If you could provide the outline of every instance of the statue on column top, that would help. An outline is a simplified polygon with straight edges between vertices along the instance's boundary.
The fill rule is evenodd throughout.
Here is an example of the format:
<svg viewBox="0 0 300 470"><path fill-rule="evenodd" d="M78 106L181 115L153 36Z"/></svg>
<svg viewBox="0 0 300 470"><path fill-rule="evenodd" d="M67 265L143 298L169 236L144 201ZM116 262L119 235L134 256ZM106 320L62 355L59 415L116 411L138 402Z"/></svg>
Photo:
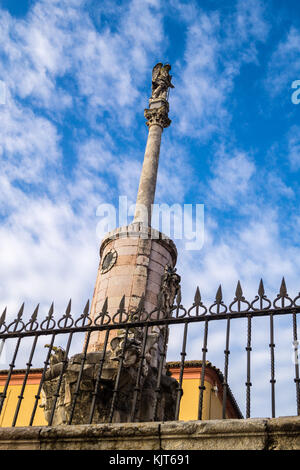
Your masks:
<svg viewBox="0 0 300 470"><path fill-rule="evenodd" d="M169 73L171 66L168 64L163 65L162 63L157 63L154 67L152 71L152 93L151 100L162 99L167 100L168 90L170 88L174 88L174 86L171 82L172 77Z"/></svg>

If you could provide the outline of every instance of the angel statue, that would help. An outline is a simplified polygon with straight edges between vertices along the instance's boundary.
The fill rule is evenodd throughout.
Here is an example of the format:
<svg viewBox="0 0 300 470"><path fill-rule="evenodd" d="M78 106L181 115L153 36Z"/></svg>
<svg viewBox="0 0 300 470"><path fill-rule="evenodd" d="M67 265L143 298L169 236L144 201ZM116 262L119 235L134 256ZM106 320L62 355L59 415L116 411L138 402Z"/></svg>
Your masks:
<svg viewBox="0 0 300 470"><path fill-rule="evenodd" d="M174 86L171 82L172 77L169 73L171 66L168 64L163 65L162 63L159 63L154 66L152 73L152 94L151 99L162 99L167 100L168 90L170 88L174 88Z"/></svg>
<svg viewBox="0 0 300 470"><path fill-rule="evenodd" d="M167 264L165 267L164 273L162 276L162 281L160 293L161 298L162 302L162 309L166 312L170 312L171 308L173 307L176 296L181 290L180 284L181 278L176 272L176 268L173 268Z"/></svg>

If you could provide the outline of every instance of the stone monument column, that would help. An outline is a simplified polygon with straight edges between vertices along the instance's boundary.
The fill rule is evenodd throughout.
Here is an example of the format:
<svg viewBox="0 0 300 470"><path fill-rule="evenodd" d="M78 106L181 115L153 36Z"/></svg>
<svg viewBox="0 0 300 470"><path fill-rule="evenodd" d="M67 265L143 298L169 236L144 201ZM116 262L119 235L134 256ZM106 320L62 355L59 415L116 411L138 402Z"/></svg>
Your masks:
<svg viewBox="0 0 300 470"><path fill-rule="evenodd" d="M67 361L62 362L59 354L51 359L54 365L49 368L43 388L45 413L47 421L53 424L67 424L71 419L73 424L108 422L149 421L174 420L177 397L177 381L165 373L165 355L168 337L168 327L153 325L148 326L147 338L144 338L143 328L131 328L124 344L124 328L111 329L107 342L105 331L93 331L91 335L87 334L83 352L75 355ZM109 324L114 321L115 315L134 313L143 298L143 312L152 313L156 319L158 309L168 313L174 304L175 297L180 288L180 278L174 269L177 258L177 250L173 241L151 227L151 207L154 202L162 130L170 125L168 97L168 90L173 87L169 73L170 66L159 63L152 70L152 93L149 103L149 108L144 112L149 130L143 165L138 192L135 216L132 224L118 228L107 234L101 242L99 267L91 306L90 317L93 323L104 310ZM61 386L62 390L58 402L56 392L60 379L58 370L64 370ZM53 423L51 416L54 402L55 408ZM126 353L124 358L123 349L126 344ZM141 352L145 344L145 355ZM118 392L114 391L117 382ZM104 343L106 348L104 355Z"/></svg>
<svg viewBox="0 0 300 470"><path fill-rule="evenodd" d="M149 130L137 198L135 215L132 225L118 228L107 234L102 241L100 248L100 262L91 307L91 316L93 320L99 315L106 301L110 317L117 313L121 300L127 312L137 307L142 297L144 297L144 308L148 313L156 308L164 274L167 266L173 270L177 259L177 250L173 241L151 227L151 208L154 201L161 141L162 131L172 123L168 117L169 105L167 98L169 88L173 88L169 73L171 66L159 63L152 69L152 94L149 100L149 108L144 110L147 125ZM94 332L90 338L88 352L101 350L104 342L104 332ZM112 330L110 339L117 335L117 330Z"/></svg>

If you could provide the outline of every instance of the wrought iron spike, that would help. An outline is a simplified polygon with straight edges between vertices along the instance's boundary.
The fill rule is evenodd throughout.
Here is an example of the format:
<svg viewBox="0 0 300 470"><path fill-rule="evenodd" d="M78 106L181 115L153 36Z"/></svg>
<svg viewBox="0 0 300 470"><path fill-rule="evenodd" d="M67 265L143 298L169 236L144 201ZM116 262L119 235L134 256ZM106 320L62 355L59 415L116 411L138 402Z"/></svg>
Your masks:
<svg viewBox="0 0 300 470"><path fill-rule="evenodd" d="M47 318L52 318L54 311L54 302L52 302L52 303L49 310Z"/></svg>
<svg viewBox="0 0 300 470"><path fill-rule="evenodd" d="M258 292L259 297L261 298L265 295L265 291L263 281L261 278L259 285Z"/></svg>
<svg viewBox="0 0 300 470"><path fill-rule="evenodd" d="M222 293L222 291L221 284L220 284L216 294L215 301L216 299L216 303L220 304L221 303L223 298Z"/></svg>
<svg viewBox="0 0 300 470"><path fill-rule="evenodd" d="M70 316L71 308L71 299L70 299L67 307L65 312L65 316L68 317Z"/></svg>
<svg viewBox="0 0 300 470"><path fill-rule="evenodd" d="M221 284L220 284L217 291L215 299L215 301L209 308L209 312L214 315L222 313L223 314L227 313L227 307L224 303L223 300L223 296Z"/></svg>
<svg viewBox="0 0 300 470"><path fill-rule="evenodd" d="M142 311L144 310L145 296L143 293L139 301L138 308L137 306L137 311L141 312Z"/></svg>
<svg viewBox="0 0 300 470"><path fill-rule="evenodd" d="M196 292L194 298L194 302L192 306L187 312L189 316L191 316L190 312L195 308L196 316L201 316L206 314L207 312L207 307L204 305L203 304L201 300L201 296L199 287L197 286ZM203 310L202 313L199 313L200 308L201 309Z"/></svg>
<svg viewBox="0 0 300 470"><path fill-rule="evenodd" d="M294 301L288 295L285 280L285 279L283 276L280 288L280 292L277 296L277 297L273 303L273 305L275 308L279 308L290 307L293 305ZM278 303L281 299L281 304L282 305L278 306ZM287 306L287 301L290 304L288 305Z"/></svg>
<svg viewBox="0 0 300 470"><path fill-rule="evenodd" d="M86 316L88 316L89 312L89 299L88 299L84 309L83 311L83 315Z"/></svg>
<svg viewBox="0 0 300 470"><path fill-rule="evenodd" d="M201 301L201 296L199 287L197 286L196 292L194 297L194 301L195 305L200 305Z"/></svg>
<svg viewBox="0 0 300 470"><path fill-rule="evenodd" d="M82 314L75 322L75 326L76 328L79 324L81 320L82 322L82 326L86 325L85 324L85 321L88 320L89 325L87 326L91 325L92 321L89 316L89 298L85 306Z"/></svg>
<svg viewBox="0 0 300 470"><path fill-rule="evenodd" d="M264 287L263 280L261 279L259 284L258 291L258 295L256 295L254 299L251 303L251 309L254 311L263 310L267 310L271 307L272 303L270 299L267 298Z"/></svg>
<svg viewBox="0 0 300 470"><path fill-rule="evenodd" d="M108 298L107 296L103 304L102 309L102 314L103 314L107 313L108 307Z"/></svg>
<svg viewBox="0 0 300 470"><path fill-rule="evenodd" d="M17 315L17 319L20 320L23 314L24 308L24 302L23 302Z"/></svg>
<svg viewBox="0 0 300 470"><path fill-rule="evenodd" d="M238 281L236 291L235 293L236 297L237 300L241 300L243 297L243 292L242 290L240 281Z"/></svg>
<svg viewBox="0 0 300 470"><path fill-rule="evenodd" d="M284 276L282 279L280 290L280 295L282 296L286 296L287 294L287 290Z"/></svg>
<svg viewBox="0 0 300 470"><path fill-rule="evenodd" d="M229 311L232 313L244 313L250 310L251 306L249 302L247 301L243 295L243 291L242 290L240 281L238 281L235 294L235 297L233 301L229 306ZM237 310L233 310L232 308L236 303L237 305ZM241 307L242 304L246 305L247 307L243 309Z"/></svg>
<svg viewBox="0 0 300 470"><path fill-rule="evenodd" d="M7 309L7 308L6 306L0 318L0 328L5 322L6 315Z"/></svg>
<svg viewBox="0 0 300 470"><path fill-rule="evenodd" d="M11 332L10 329L14 324L13 332L20 332L25 327L24 323L21 318L24 310L24 301L19 310L16 318L13 322L8 325L7 330L9 332Z"/></svg>
<svg viewBox="0 0 300 470"><path fill-rule="evenodd" d="M108 297L106 297L102 306L101 312L95 317L94 322L97 325L101 325L110 323L110 317L107 312L108 312ZM104 321L107 320L106 322Z"/></svg>
<svg viewBox="0 0 300 470"><path fill-rule="evenodd" d="M33 331L37 330L38 326L38 324L36 320L39 308L39 304L38 304L35 309L29 321L25 326L25 330L28 331Z"/></svg>
<svg viewBox="0 0 300 470"><path fill-rule="evenodd" d="M54 303L53 301L49 309L48 314L45 319L46 320L43 320L40 326L42 330L47 329L52 329L55 327L56 323L54 319L53 320L54 307Z"/></svg>
<svg viewBox="0 0 300 470"><path fill-rule="evenodd" d="M31 319L31 322L37 321L36 320L39 308L39 304L38 303L32 315L30 321Z"/></svg>
<svg viewBox="0 0 300 470"><path fill-rule="evenodd" d="M125 294L124 294L120 302L119 307L117 311L113 316L112 318L112 322L116 324L120 323L124 323L128 320L129 316L129 313L126 313L125 306Z"/></svg>
<svg viewBox="0 0 300 470"><path fill-rule="evenodd" d="M125 306L125 294L124 294L120 302L119 306L119 310L124 310Z"/></svg>

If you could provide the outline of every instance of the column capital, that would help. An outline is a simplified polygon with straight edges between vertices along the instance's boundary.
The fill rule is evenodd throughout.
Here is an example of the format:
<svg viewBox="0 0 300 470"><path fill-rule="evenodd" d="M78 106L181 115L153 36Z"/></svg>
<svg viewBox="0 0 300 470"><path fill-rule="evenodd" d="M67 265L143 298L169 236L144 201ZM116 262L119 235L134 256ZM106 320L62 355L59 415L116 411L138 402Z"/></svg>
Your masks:
<svg viewBox="0 0 300 470"><path fill-rule="evenodd" d="M144 111L144 115L146 119L147 119L146 124L149 128L153 125L159 125L162 129L165 128L169 127L171 123L171 121L168 116L168 108L167 104L169 103L165 103L158 107L150 107L149 109L145 109Z"/></svg>

